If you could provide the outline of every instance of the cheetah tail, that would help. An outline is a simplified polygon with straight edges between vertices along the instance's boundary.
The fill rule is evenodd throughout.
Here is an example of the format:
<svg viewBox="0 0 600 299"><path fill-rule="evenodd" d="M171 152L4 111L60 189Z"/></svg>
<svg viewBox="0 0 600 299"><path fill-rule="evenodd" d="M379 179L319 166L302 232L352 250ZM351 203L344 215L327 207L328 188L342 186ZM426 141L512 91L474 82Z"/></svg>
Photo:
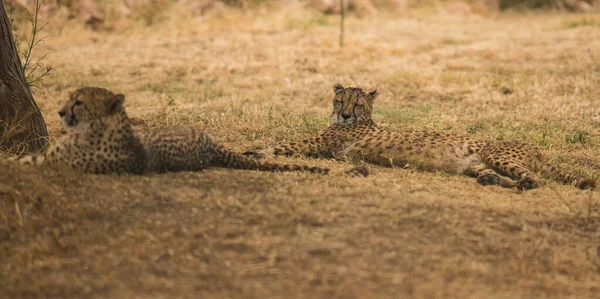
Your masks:
<svg viewBox="0 0 600 299"><path fill-rule="evenodd" d="M220 151L221 159L223 166L230 168L266 171L279 172L304 171L312 173L323 174L328 174L330 170L328 168L312 167L304 165L271 163L258 161L238 153L232 152L221 147Z"/></svg>
<svg viewBox="0 0 600 299"><path fill-rule="evenodd" d="M541 174L545 178L549 178L567 185L573 185L581 189L596 189L596 181L593 179L589 179L582 176L557 169L556 167L550 164L543 164Z"/></svg>
<svg viewBox="0 0 600 299"><path fill-rule="evenodd" d="M329 174L330 169L326 168L316 167L312 167L304 165L290 164L282 164L263 162L257 162L259 166L257 169L263 171L279 171L283 172L300 171L304 171L312 173L321 174Z"/></svg>

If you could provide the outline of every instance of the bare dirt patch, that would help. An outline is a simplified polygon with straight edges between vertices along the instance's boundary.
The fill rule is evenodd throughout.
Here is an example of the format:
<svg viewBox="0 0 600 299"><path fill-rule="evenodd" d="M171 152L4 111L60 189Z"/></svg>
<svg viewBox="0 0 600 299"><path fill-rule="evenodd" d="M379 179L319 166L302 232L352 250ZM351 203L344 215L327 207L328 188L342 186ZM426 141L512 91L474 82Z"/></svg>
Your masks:
<svg viewBox="0 0 600 299"><path fill-rule="evenodd" d="M31 168L0 162L0 297L174 297L413 297L417 298L476 297L527 297L594 298L600 291L600 202L597 193L554 184L525 193L494 187L481 187L471 178L403 169L373 168L369 178L341 178L298 173L279 174L215 169L194 173L98 176ZM333 83L380 89L374 119L394 131L417 127L452 131L490 139L519 139L542 145L552 162L598 179L600 160L598 143L600 66L596 58L600 45L600 31L597 26L577 25L582 17L566 15L473 17L413 15L347 19L346 48L337 47L337 19L305 10L287 9L256 18L236 11L204 18L168 18L158 25L120 24L110 32L85 30L74 23L54 25L51 36L42 44L55 71L34 93L54 139L59 133L57 110L71 90L89 84L125 93L128 112L146 126L191 125L204 128L215 139L239 151L266 147L311 136L327 125ZM352 166L344 162L296 158L282 160L342 170Z"/></svg>

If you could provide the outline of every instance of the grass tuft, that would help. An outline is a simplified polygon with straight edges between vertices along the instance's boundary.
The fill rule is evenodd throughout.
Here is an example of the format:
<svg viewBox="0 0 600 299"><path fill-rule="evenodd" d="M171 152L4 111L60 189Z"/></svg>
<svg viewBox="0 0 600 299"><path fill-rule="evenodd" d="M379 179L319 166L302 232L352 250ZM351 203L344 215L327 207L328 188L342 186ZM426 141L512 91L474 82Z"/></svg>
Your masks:
<svg viewBox="0 0 600 299"><path fill-rule="evenodd" d="M576 143L583 144L587 143L587 142L589 138L590 134L586 132L575 132L574 134L564 136L567 143L576 144Z"/></svg>

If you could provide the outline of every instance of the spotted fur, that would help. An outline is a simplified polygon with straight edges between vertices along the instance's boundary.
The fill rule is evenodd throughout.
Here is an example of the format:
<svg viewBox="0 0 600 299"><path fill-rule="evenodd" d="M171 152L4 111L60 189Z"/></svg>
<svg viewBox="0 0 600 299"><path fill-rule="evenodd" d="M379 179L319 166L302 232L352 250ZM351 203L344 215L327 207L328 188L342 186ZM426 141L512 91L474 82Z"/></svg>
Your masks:
<svg viewBox="0 0 600 299"><path fill-rule="evenodd" d="M66 135L61 137L49 147L45 153L24 156L17 159L22 164L42 165L47 164L58 168L63 167L75 169L88 173L102 174L107 173L134 173L176 171L195 171L210 167L219 167L268 171L305 171L326 174L330 169L291 164L266 163L254 160L229 150L213 142L208 135L195 128L166 128L142 133L134 131L123 106L124 96L120 94L115 94L103 88L85 87L77 90L71 94L68 101L60 110L61 124L72 130Z"/></svg>
<svg viewBox="0 0 600 299"><path fill-rule="evenodd" d="M562 171L545 162L539 150L531 144L515 141L484 141L452 133L423 130L406 130L398 133L387 131L373 122L372 117L373 103L377 95L377 91L365 92L359 88L345 88L338 83L334 87L333 113L330 118L329 127L316 137L275 147L273 155L302 155L328 157L357 158L370 163L393 167L413 166L419 169L429 171L442 171L469 175L477 178L478 182L483 185L499 185L505 187L516 187L522 189L532 189L543 185L545 181L540 177L549 178L567 184L571 184L583 189L595 188L596 182L578 175Z"/></svg>

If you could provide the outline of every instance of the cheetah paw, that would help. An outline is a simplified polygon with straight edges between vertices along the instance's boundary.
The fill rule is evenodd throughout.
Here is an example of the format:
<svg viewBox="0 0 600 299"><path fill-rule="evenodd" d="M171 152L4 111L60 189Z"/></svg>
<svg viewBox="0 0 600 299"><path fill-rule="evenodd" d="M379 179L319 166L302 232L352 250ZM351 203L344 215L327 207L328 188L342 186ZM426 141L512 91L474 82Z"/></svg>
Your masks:
<svg viewBox="0 0 600 299"><path fill-rule="evenodd" d="M587 189L595 189L596 187L596 181L592 179L586 179L582 181L581 180L578 184L577 182L577 187L584 190Z"/></svg>
<svg viewBox="0 0 600 299"><path fill-rule="evenodd" d="M521 190L528 190L537 188L541 185L534 179L529 177L525 177L517 182L517 188Z"/></svg>
<svg viewBox="0 0 600 299"><path fill-rule="evenodd" d="M491 185L498 185L500 181L500 177L496 174L485 174L478 177L477 180L478 183L484 186Z"/></svg>

